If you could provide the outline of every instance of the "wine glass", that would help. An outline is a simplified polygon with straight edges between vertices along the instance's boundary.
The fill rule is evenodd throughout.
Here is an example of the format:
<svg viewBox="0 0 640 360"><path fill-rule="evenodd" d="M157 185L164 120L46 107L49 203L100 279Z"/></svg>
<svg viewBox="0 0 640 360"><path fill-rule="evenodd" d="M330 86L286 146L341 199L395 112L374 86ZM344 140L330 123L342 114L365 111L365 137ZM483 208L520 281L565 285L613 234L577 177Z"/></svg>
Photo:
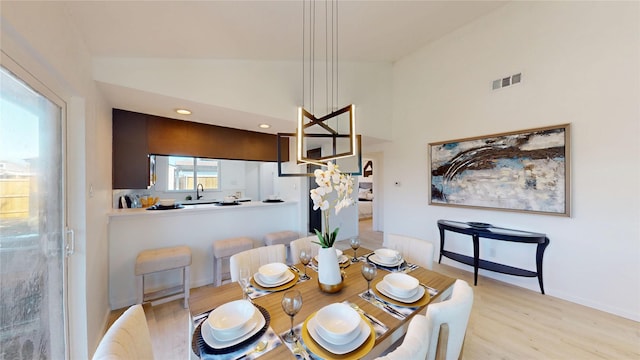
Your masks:
<svg viewBox="0 0 640 360"><path fill-rule="evenodd" d="M356 252L357 250L360 246L360 240L358 237L354 237L350 239L350 243L351 247L354 251L354 255L352 259L350 260L353 262L357 262L359 261L356 255Z"/></svg>
<svg viewBox="0 0 640 360"><path fill-rule="evenodd" d="M251 275L252 277L251 271L249 267L241 267L239 270L239 283L242 289L243 293L243 299L248 300L249 298L249 290Z"/></svg>
<svg viewBox="0 0 640 360"><path fill-rule="evenodd" d="M307 280L311 278L306 274L307 269L307 266L309 263L311 259L311 252L307 249L301 249L299 257L300 261L304 266L304 275L300 278L303 280Z"/></svg>
<svg viewBox="0 0 640 360"><path fill-rule="evenodd" d="M284 341L288 343L293 343L297 341L298 337L295 333L293 329L293 323L294 317L300 310L302 306L302 297L301 293L297 290L290 290L285 293L282 299L281 304L284 311L287 314L291 317L291 331L283 336Z"/></svg>
<svg viewBox="0 0 640 360"><path fill-rule="evenodd" d="M366 299L371 299L373 296L370 289L370 284L371 280L373 280L377 274L377 268L375 264L368 262L363 262L361 270L361 272L363 276L367 281L367 292L362 296Z"/></svg>

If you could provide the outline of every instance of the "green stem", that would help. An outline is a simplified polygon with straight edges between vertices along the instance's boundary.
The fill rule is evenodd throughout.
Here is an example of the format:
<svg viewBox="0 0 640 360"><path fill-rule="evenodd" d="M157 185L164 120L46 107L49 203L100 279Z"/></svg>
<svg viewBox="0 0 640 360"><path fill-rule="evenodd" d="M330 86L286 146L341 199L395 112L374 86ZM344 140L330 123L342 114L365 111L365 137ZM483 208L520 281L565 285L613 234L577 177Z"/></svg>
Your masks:
<svg viewBox="0 0 640 360"><path fill-rule="evenodd" d="M329 222L329 211L325 210L324 212L323 210L324 218L325 218L324 225L325 230L323 235L325 242L325 244L329 246L329 247L333 244L329 244L330 239Z"/></svg>

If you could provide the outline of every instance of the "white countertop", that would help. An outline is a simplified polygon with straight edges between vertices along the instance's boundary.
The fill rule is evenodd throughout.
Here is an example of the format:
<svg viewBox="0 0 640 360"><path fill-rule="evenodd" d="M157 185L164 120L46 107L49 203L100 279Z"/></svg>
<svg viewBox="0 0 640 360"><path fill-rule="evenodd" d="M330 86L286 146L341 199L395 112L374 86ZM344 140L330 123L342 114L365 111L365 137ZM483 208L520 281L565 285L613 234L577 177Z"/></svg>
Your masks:
<svg viewBox="0 0 640 360"><path fill-rule="evenodd" d="M161 210L149 210L145 208L121 209L114 209L108 214L110 217L127 216L139 216L180 215L186 213L209 211L236 211L250 208L263 207L283 206L295 204L297 203L294 201L272 202L252 201L245 202L239 202L238 205L223 205L211 204L183 205L185 208Z"/></svg>

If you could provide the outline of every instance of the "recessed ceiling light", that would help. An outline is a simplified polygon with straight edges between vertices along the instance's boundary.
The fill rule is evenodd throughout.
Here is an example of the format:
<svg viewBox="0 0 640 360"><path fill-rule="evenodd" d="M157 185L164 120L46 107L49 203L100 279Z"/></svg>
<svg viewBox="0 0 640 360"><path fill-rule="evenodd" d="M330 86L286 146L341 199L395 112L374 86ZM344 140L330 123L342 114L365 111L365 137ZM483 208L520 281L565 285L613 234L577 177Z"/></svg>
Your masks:
<svg viewBox="0 0 640 360"><path fill-rule="evenodd" d="M180 108L175 110L176 112L176 113L184 115L190 115L192 112L191 111L187 109L182 109Z"/></svg>
<svg viewBox="0 0 640 360"><path fill-rule="evenodd" d="M271 127L271 125L263 123L264 124L259 124L259 127L263 129L267 129Z"/></svg>

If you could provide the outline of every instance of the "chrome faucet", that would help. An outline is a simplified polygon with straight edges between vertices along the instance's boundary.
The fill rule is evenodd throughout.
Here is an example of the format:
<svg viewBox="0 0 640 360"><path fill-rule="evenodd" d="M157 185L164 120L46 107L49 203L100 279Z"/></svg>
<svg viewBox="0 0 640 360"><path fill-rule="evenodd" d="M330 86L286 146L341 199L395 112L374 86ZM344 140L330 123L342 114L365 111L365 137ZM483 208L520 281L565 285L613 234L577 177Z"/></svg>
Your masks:
<svg viewBox="0 0 640 360"><path fill-rule="evenodd" d="M204 192L204 188L202 184L201 183L197 184L196 196L196 200L202 199L203 195L200 195L200 189L203 193Z"/></svg>

